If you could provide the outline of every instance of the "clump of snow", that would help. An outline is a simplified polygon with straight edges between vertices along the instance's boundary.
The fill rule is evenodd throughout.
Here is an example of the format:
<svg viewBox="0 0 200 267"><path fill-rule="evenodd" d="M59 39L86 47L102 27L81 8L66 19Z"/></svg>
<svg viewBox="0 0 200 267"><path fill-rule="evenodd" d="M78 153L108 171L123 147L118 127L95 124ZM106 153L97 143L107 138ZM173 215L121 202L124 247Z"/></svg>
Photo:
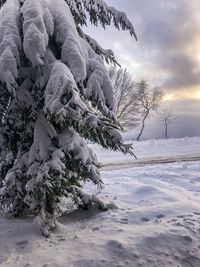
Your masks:
<svg viewBox="0 0 200 267"><path fill-rule="evenodd" d="M66 113L68 109L69 113L70 113L70 100L73 101L72 97L74 94L77 99L78 95L76 91L77 91L77 87L71 72L67 66L61 62L57 61L56 60L52 67L50 78L47 84L45 92L45 109L49 111L53 114L57 114L55 113L60 112ZM68 115L74 117L72 116L75 114L73 114ZM65 106L65 109L62 108Z"/></svg>
<svg viewBox="0 0 200 267"><path fill-rule="evenodd" d="M123 28L121 29L123 30L129 30L131 35L133 35L136 39L137 41L137 37L135 31L135 30L132 24L128 19L125 13L124 12L120 12L113 7L108 6L103 0L96 0L92 1L88 0L83 0L85 8L89 11L90 14L98 13L97 14L94 18L91 14L90 17L91 22L95 24L95 26L98 22L98 18L100 19L101 23L104 27L111 24L112 21L117 29Z"/></svg>
<svg viewBox="0 0 200 267"><path fill-rule="evenodd" d="M86 68L86 63L84 53L79 36L77 32L73 17L68 6L64 0L57 0L52 2L51 11L53 15L55 26L55 33L56 41L62 46L61 55L62 62L67 64L73 74L75 79L77 82L85 80L87 75Z"/></svg>
<svg viewBox="0 0 200 267"><path fill-rule="evenodd" d="M18 74L17 67L20 64L19 51L21 48L21 40L19 30L19 1L8 0L5 4L3 9L0 10L0 81L6 84L7 88L10 93L15 95L15 90L17 86L15 80Z"/></svg>
<svg viewBox="0 0 200 267"><path fill-rule="evenodd" d="M98 166L98 162L96 154L94 153L92 149L87 146L87 144L74 130L70 129L65 129L62 133L58 135L59 144L63 149L64 152L68 154L73 153L75 161L76 160L80 160L81 162L85 167L90 175L91 176L87 179L91 179L94 183L98 185L102 182L100 176L100 174L97 167Z"/></svg>
<svg viewBox="0 0 200 267"><path fill-rule="evenodd" d="M23 5L21 9L21 13L24 20L23 25L23 29L24 37L23 46L26 57L30 60L33 65L41 65L44 63L43 60L46 52L46 48L48 44L49 37L48 34L52 34L52 27L53 29L51 15L49 11L46 6L47 1L30 0L26 0ZM46 28L45 22L50 24ZM51 16L47 19L47 16Z"/></svg>
<svg viewBox="0 0 200 267"><path fill-rule="evenodd" d="M88 44L87 44L89 51L90 55L89 60L89 72L90 74L88 78L86 89L86 96L90 99L97 102L102 111L105 105L111 110L114 110L114 96L111 82L108 75L107 70L103 67L103 60L100 56L96 55L92 49L90 48Z"/></svg>
<svg viewBox="0 0 200 267"><path fill-rule="evenodd" d="M29 159L29 165L30 165L35 162L44 161L48 160L50 157L50 146L53 138L56 138L57 134L55 130L51 124L41 115L36 122L35 128L34 131L34 142L30 150Z"/></svg>

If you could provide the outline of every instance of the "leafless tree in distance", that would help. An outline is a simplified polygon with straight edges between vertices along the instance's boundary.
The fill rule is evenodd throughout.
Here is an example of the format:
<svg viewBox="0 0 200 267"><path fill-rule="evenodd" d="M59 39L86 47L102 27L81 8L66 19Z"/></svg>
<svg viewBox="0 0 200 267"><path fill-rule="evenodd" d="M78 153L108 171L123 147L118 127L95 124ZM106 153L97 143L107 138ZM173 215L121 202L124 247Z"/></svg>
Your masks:
<svg viewBox="0 0 200 267"><path fill-rule="evenodd" d="M126 69L113 67L109 69L109 75L111 79L114 89L114 95L116 104L116 108L115 112L120 124L125 130L136 127L139 123L140 118L139 113L138 93L137 90L136 85L133 80L131 75Z"/></svg>
<svg viewBox="0 0 200 267"><path fill-rule="evenodd" d="M162 108L159 114L159 120L162 125L163 125L164 129L164 135L167 140L168 137L168 131L169 125L176 122L177 121L177 117L174 113L173 110L166 107Z"/></svg>
<svg viewBox="0 0 200 267"><path fill-rule="evenodd" d="M150 88L148 84L145 80L141 80L137 85L138 99L141 116L142 117L141 122L141 127L139 133L137 137L137 141L139 141L142 134L144 130L146 120L150 114L151 111L156 110L159 106L161 102L163 96L163 92L157 88Z"/></svg>

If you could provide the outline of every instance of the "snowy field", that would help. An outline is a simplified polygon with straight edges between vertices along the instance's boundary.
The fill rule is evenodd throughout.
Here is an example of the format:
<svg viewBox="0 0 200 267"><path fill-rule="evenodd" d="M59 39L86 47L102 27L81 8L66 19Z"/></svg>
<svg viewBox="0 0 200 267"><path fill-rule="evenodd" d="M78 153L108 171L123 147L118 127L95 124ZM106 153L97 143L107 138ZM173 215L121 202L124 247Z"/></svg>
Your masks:
<svg viewBox="0 0 200 267"><path fill-rule="evenodd" d="M137 157L138 161L136 162L135 161L134 158L128 155L124 155L119 152L115 152L106 150L100 146L95 144L91 144L90 146L98 155L99 161L104 165L109 165L121 163L127 163L134 162L136 163L144 160L146 161L154 159L163 160L161 159L178 158L183 158L200 157L200 137L184 137L186 138L169 139L167 140L163 139L153 140L149 140L137 142L138 141L128 142L133 144L134 152Z"/></svg>
<svg viewBox="0 0 200 267"><path fill-rule="evenodd" d="M48 240L43 238L32 223L32 218L26 218L20 219L0 217L0 266L4 267L9 266L26 267L30 266L39 267L121 267L129 266L134 267L142 266L147 267L200 267L200 161L181 161L187 158L200 156L200 137L190 138L134 142L135 152L139 160L144 162L141 166L132 166L133 159L127 156L122 158L121 153L106 152L96 145L90 145L97 151L100 161L106 166L102 171L104 186L103 190L94 189L96 194L109 204L110 209L106 212L100 212L94 208L88 211L75 211L71 214L65 214L61 219L58 227ZM180 162L151 164L151 159L168 159L178 157ZM88 190L92 191L94 187L87 185Z"/></svg>

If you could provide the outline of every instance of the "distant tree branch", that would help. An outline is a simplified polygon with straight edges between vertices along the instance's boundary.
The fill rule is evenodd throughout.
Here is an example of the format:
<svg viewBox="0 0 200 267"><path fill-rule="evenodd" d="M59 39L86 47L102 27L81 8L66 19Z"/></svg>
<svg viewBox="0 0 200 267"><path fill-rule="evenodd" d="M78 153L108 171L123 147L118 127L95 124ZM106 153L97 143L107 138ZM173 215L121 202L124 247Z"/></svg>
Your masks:
<svg viewBox="0 0 200 267"><path fill-rule="evenodd" d="M138 98L137 90L136 85L133 80L131 75L130 75L126 69L112 67L112 68L109 69L109 75L111 79L114 88L115 104L115 112L119 122L122 126L124 129L128 129L133 128L137 126L140 119L139 113Z"/></svg>

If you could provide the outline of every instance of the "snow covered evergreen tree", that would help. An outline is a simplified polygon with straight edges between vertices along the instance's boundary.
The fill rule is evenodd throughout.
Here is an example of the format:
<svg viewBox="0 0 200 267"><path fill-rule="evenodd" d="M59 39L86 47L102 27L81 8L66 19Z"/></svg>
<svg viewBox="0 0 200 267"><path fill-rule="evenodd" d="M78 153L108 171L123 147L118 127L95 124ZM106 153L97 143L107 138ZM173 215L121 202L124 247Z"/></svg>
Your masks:
<svg viewBox="0 0 200 267"><path fill-rule="evenodd" d="M81 187L84 181L90 181L99 186L102 184L99 171L100 166L95 155L84 140L89 139L113 150L119 150L125 153L132 153L131 146L123 143L120 135L117 130L118 124L114 114L114 104L113 89L103 62L116 63L113 52L102 48L97 42L83 32L81 26L86 25L87 12L91 22L95 25L101 24L104 28L113 22L116 28L130 31L130 34L135 36L134 28L124 13L118 11L101 0L7 0L0 3L4 3L0 11L0 188L0 208L16 216L26 213L36 214L42 232L46 237L55 226L56 219L59 215L59 202L63 196L72 198L75 204L80 205L87 208L90 203L96 203L102 210L107 208L96 196L86 194Z"/></svg>

